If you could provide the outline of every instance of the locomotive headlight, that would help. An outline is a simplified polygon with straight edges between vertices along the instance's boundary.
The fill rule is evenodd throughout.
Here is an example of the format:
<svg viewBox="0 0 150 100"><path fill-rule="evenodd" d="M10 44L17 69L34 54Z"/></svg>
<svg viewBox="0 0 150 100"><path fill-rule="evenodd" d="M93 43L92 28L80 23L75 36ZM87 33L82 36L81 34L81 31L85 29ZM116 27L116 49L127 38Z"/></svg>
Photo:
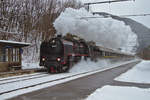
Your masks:
<svg viewBox="0 0 150 100"><path fill-rule="evenodd" d="M43 58L42 57L42 61L45 61L47 59Z"/></svg>
<svg viewBox="0 0 150 100"><path fill-rule="evenodd" d="M61 58L57 58L57 61L61 61Z"/></svg>
<svg viewBox="0 0 150 100"><path fill-rule="evenodd" d="M52 43L55 43L55 40L52 40Z"/></svg>

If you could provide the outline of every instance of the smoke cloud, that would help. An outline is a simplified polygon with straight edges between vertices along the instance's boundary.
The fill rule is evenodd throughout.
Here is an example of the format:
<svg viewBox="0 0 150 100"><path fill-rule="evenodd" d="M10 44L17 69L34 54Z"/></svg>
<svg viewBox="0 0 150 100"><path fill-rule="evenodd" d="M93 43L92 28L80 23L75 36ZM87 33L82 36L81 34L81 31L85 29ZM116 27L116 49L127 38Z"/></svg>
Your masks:
<svg viewBox="0 0 150 100"><path fill-rule="evenodd" d="M65 35L68 33L70 33L78 36L85 39L87 41L92 41L96 42L97 45L103 46L109 48L117 49L121 48L123 52L133 53L135 50L138 43L137 42L137 35L134 33L132 31L130 27L130 26L125 25L125 23L121 21L116 20L111 18L85 18L88 17L101 17L98 15L94 15L83 8L76 10L77 9L67 8L64 12L63 11L57 19L56 19L54 23L53 23L55 28L59 34Z"/></svg>

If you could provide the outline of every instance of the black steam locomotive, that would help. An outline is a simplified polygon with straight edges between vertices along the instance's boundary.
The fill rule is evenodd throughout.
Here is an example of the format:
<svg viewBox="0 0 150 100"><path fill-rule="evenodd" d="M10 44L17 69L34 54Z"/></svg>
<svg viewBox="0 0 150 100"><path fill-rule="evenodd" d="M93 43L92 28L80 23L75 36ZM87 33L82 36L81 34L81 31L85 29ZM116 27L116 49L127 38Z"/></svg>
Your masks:
<svg viewBox="0 0 150 100"><path fill-rule="evenodd" d="M115 58L120 57L122 58L128 56L128 58L132 58L132 55L125 54L114 50L98 46L91 42L91 43L86 42L82 39L71 39L59 36L53 38L46 42L47 41L45 41L41 43L40 52L40 66L42 66L46 67L49 73L55 73L66 72L72 67L74 63L76 63L82 59L80 58L84 58L85 60L88 58L89 58L94 61L96 61L98 57L99 58Z"/></svg>
<svg viewBox="0 0 150 100"><path fill-rule="evenodd" d="M49 73L54 73L65 72L69 70L73 65L75 63L81 60L81 58L87 59L87 57L91 57L94 61L94 57L95 59L97 55L98 57L98 53L100 53L100 50L95 46L90 45L90 46L82 39L78 40L74 39L69 39L63 38L60 36L58 36L55 38L50 39L47 43L46 41L41 43L40 52L40 66L42 66L46 67ZM94 55L95 53L95 57Z"/></svg>

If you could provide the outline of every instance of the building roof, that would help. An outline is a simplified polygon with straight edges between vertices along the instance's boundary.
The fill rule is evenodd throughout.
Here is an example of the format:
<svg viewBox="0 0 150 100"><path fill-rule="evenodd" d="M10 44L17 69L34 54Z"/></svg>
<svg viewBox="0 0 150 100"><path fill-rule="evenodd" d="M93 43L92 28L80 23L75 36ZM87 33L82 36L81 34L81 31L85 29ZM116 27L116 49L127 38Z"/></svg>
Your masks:
<svg viewBox="0 0 150 100"><path fill-rule="evenodd" d="M8 46L15 46L20 47L29 46L30 44L31 43L19 42L6 40L0 40L0 44Z"/></svg>

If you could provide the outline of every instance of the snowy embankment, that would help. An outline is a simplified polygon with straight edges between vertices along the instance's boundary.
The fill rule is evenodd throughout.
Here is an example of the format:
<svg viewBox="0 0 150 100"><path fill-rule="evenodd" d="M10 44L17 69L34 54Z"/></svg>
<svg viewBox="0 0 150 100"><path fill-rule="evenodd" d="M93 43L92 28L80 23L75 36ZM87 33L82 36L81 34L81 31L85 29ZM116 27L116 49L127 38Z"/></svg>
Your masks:
<svg viewBox="0 0 150 100"><path fill-rule="evenodd" d="M150 100L150 89L142 89L134 87L128 87L112 86L105 86L100 89L98 89L85 100Z"/></svg>
<svg viewBox="0 0 150 100"><path fill-rule="evenodd" d="M33 62L35 63L29 62L31 63L27 62L24 62L23 60L22 65L22 69L30 69L41 68L43 67L39 66L39 62Z"/></svg>
<svg viewBox="0 0 150 100"><path fill-rule="evenodd" d="M150 89L143 89L135 87L129 87L113 86L105 86L101 88L96 90L94 93L89 96L86 100L99 100L99 98L103 98L100 100L150 100ZM120 76L114 79L117 81L130 82L137 83L150 84L150 61L142 61L142 62L138 64L130 70Z"/></svg>
<svg viewBox="0 0 150 100"><path fill-rule="evenodd" d="M118 81L130 82L139 83L145 83L150 84L150 61L142 61L142 62L138 64L133 68L127 72L122 74L122 75L116 78L115 80Z"/></svg>

